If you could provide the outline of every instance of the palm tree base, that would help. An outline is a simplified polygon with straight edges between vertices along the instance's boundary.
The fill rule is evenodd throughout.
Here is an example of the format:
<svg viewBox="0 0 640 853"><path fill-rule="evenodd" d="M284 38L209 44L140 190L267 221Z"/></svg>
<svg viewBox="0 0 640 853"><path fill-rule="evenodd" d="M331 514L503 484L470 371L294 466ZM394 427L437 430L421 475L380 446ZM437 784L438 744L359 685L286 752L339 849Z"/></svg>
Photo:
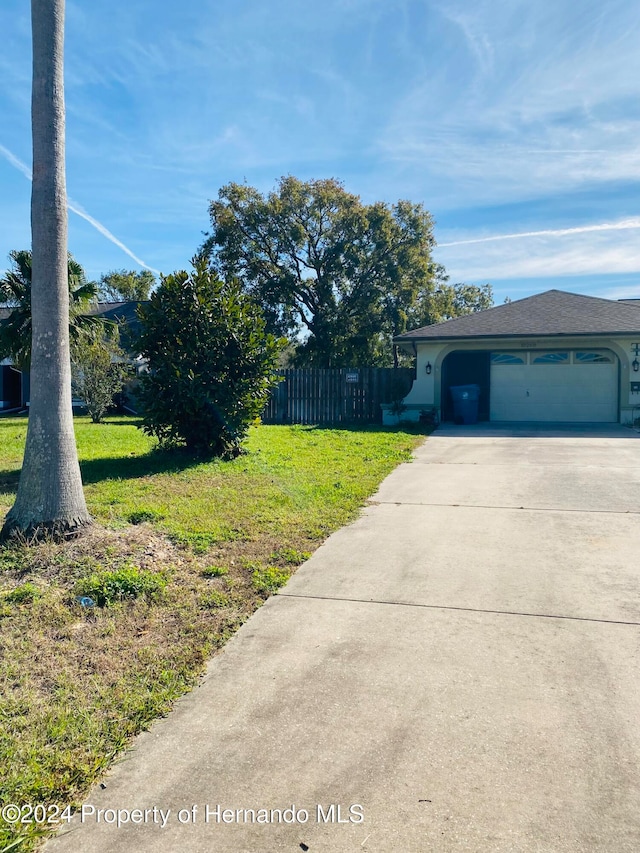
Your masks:
<svg viewBox="0 0 640 853"><path fill-rule="evenodd" d="M6 518L0 533L0 542L4 543L27 544L33 544L44 541L52 541L57 542L66 541L80 536L88 530L93 524L91 517L81 517L51 521L28 521L12 518L10 513Z"/></svg>

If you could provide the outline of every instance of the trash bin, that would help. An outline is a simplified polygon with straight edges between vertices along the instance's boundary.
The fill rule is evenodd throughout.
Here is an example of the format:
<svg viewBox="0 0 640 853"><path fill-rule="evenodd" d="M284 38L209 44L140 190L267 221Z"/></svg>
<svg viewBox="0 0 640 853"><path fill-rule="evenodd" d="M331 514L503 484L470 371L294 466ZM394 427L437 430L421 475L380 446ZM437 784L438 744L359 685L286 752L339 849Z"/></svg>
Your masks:
<svg viewBox="0 0 640 853"><path fill-rule="evenodd" d="M476 384L471 385L457 386L451 386L450 389L453 401L455 423L474 424L478 422L478 413L480 390L480 386Z"/></svg>

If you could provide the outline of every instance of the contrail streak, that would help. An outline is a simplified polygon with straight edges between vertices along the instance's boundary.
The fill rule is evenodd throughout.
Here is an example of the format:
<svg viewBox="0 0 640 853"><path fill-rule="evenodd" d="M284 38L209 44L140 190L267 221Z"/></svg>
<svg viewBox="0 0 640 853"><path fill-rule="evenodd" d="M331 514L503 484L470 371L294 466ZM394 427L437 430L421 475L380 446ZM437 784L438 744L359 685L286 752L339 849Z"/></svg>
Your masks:
<svg viewBox="0 0 640 853"><path fill-rule="evenodd" d="M79 204L68 198L67 201L68 208L77 215L84 219L100 233L127 254L139 265L149 270L155 274L160 275L159 271L152 268L145 263L139 258L123 243L103 225L84 210ZM4 146L0 143L0 152L8 162L25 175L31 182L32 178L32 173L29 167Z"/></svg>
<svg viewBox="0 0 640 853"><path fill-rule="evenodd" d="M117 238L103 225L97 220L87 213L84 209L71 199L67 197L68 208L79 216L87 221L100 233L122 250L141 266L149 270L155 274L160 275L159 271L150 267L140 259L123 243Z"/></svg>
<svg viewBox="0 0 640 853"><path fill-rule="evenodd" d="M615 223L607 223L563 229L551 229L490 236L486 237L439 243L439 247L455 246L524 238L544 236L564 236L592 232L640 229L640 218L636 217L619 221Z"/></svg>
<svg viewBox="0 0 640 853"><path fill-rule="evenodd" d="M32 179L32 173L28 166L18 159L15 155L2 145L0 143L0 152L8 161L12 165L24 174L30 182Z"/></svg>

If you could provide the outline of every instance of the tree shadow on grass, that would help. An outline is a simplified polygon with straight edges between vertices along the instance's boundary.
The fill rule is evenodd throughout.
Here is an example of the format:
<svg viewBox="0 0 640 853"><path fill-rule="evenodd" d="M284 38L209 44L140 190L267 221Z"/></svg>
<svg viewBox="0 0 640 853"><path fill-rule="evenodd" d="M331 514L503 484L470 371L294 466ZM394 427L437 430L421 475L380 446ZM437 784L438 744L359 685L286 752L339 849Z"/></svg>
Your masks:
<svg viewBox="0 0 640 853"><path fill-rule="evenodd" d="M7 493L15 493L17 489L20 472L20 469L16 470L0 470L0 492Z"/></svg>
<svg viewBox="0 0 640 853"><path fill-rule="evenodd" d="M161 474L178 473L213 460L207 458L195 457L179 450L163 450L155 449L144 455L98 458L80 462L83 485L87 485L109 480L126 480ZM0 470L0 492L16 493L21 469L15 470Z"/></svg>
<svg viewBox="0 0 640 853"><path fill-rule="evenodd" d="M134 479L161 474L175 474L214 460L211 458L194 456L182 450L168 450L155 449L144 455L129 455L118 457L110 457L79 461L84 485L100 482L109 479Z"/></svg>
<svg viewBox="0 0 640 853"><path fill-rule="evenodd" d="M101 421L101 425L107 425L111 427L119 426L134 427L139 428L142 423L142 419L132 415L127 415L128 420L122 420L122 414L116 418L105 418Z"/></svg>
<svg viewBox="0 0 640 853"><path fill-rule="evenodd" d="M175 474L214 460L216 458L196 457L181 449L171 450L153 449L145 455L127 455L80 461L83 484L87 485L110 480L127 480L162 474ZM384 426L377 424L356 424L345 424L289 425L302 432L333 431L364 433L394 433L403 432L416 435L426 435L430 431L421 425ZM0 469L0 492L13 493L17 491L20 469ZM118 421L109 422L111 426L128 425Z"/></svg>

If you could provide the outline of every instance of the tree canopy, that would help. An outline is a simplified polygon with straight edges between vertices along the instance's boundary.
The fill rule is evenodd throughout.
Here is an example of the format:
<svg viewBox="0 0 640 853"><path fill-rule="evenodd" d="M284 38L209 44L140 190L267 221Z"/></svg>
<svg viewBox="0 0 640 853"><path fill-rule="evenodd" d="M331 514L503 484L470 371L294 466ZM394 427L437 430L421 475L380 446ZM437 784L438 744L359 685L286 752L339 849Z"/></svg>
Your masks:
<svg viewBox="0 0 640 853"><path fill-rule="evenodd" d="M443 266L437 265L436 275L440 283L434 291L419 295L414 304L407 312L407 328L412 329L441 322L460 316L489 308L493 305L493 292L490 284L478 285L472 285L463 283L449 284L449 278Z"/></svg>
<svg viewBox="0 0 640 853"><path fill-rule="evenodd" d="M156 285L155 275L149 270L136 271L121 269L111 271L102 275L97 285L98 297L101 301L109 302L130 301L142 301L148 299L152 288Z"/></svg>
<svg viewBox="0 0 640 853"><path fill-rule="evenodd" d="M490 299L490 291L476 292L463 285L449 285L443 268L433 261L433 220L423 205L401 200L392 205L381 202L365 204L335 179L303 181L291 176L281 178L274 191L265 195L245 184L230 183L219 190L218 199L210 202L211 229L202 247L214 269L225 279L237 278L262 307L271 332L287 336L294 346L293 362L299 365L324 367L391 364L392 356L391 338L416 325L417 317L438 317L450 311L474 310L476 305Z"/></svg>

